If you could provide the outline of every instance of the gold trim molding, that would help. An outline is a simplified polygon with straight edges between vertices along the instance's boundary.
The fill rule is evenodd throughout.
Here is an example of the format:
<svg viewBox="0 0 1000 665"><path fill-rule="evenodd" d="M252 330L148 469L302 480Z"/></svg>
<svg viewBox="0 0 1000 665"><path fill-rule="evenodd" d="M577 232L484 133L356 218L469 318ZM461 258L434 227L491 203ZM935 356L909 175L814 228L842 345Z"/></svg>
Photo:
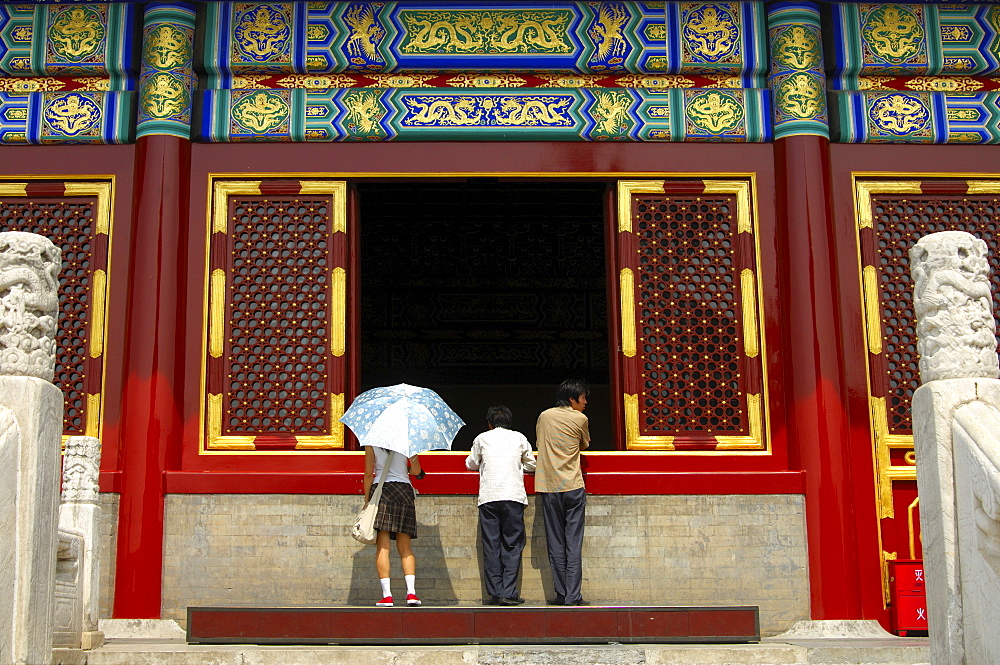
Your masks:
<svg viewBox="0 0 1000 665"><path fill-rule="evenodd" d="M881 554L881 570L882 574L883 602L884 606L887 607L891 600L890 591L890 577L888 569L888 562L897 559L897 552L888 552L882 549Z"/></svg>
<svg viewBox="0 0 1000 665"><path fill-rule="evenodd" d="M65 196L97 196L98 206L95 215L95 233L109 235L111 226L111 207L112 184L108 182L66 182L64 186Z"/></svg>
<svg viewBox="0 0 1000 665"><path fill-rule="evenodd" d="M637 350L634 286L634 272L629 268L622 268L620 272L621 330L621 352L627 357L635 357Z"/></svg>
<svg viewBox="0 0 1000 665"><path fill-rule="evenodd" d="M342 181L300 181L300 194L305 195L311 194L332 195L335 203L331 212L332 224L332 232L347 233L347 215L346 211L347 183Z"/></svg>
<svg viewBox="0 0 1000 665"><path fill-rule="evenodd" d="M866 329L866 335L869 353L877 355L882 353L882 323L877 271L873 265L863 267L863 286Z"/></svg>
<svg viewBox="0 0 1000 665"><path fill-rule="evenodd" d="M345 397L343 393L330 394L330 409L329 416L331 423L331 434L326 436L296 436L296 450L320 450L343 449L344 445L344 425L340 420L344 413Z"/></svg>
<svg viewBox="0 0 1000 665"><path fill-rule="evenodd" d="M871 199L873 194L922 194L921 181L856 181L855 188L857 221L859 229L873 228L873 218L871 208Z"/></svg>
<svg viewBox="0 0 1000 665"><path fill-rule="evenodd" d="M765 448L765 443L763 435L763 412L761 394L746 394L747 414L750 434L746 436L716 436L717 445L715 450L756 450Z"/></svg>
<svg viewBox="0 0 1000 665"><path fill-rule="evenodd" d="M911 560L917 558L916 551L916 531L915 526L917 523L915 516L915 512L919 506L919 496L907 507L908 519L908 535L909 557Z"/></svg>
<svg viewBox="0 0 1000 665"><path fill-rule="evenodd" d="M229 197L233 195L240 195L261 196L260 187L262 181L216 181L213 188L212 229L214 233L228 233L229 211Z"/></svg>
<svg viewBox="0 0 1000 665"><path fill-rule="evenodd" d="M675 450L673 443L675 437L669 436L639 436L638 394L623 394L624 412L625 410L626 447L630 450Z"/></svg>
<svg viewBox="0 0 1000 665"><path fill-rule="evenodd" d="M617 194L618 228L619 232L633 232L632 208L632 194L663 194L665 181L659 180L618 180Z"/></svg>
<svg viewBox="0 0 1000 665"><path fill-rule="evenodd" d="M704 180L704 194L734 194L736 198L736 214L738 226L738 233L753 233L753 219L750 194L751 190L751 183L743 180Z"/></svg>
<svg viewBox="0 0 1000 665"><path fill-rule="evenodd" d="M212 271L210 279L209 315L209 352L213 358L220 358L224 350L226 275L224 270L216 269Z"/></svg>
<svg viewBox="0 0 1000 665"><path fill-rule="evenodd" d="M101 415L102 397L101 393L87 394L87 410L85 420L85 435L91 437L100 438L100 432L102 419Z"/></svg>
<svg viewBox="0 0 1000 665"><path fill-rule="evenodd" d="M892 500L892 481L916 480L916 468L912 466L892 466L890 454L892 449L913 450L913 436L891 435L888 430L888 418L886 398L870 396L870 412L874 436L874 453L877 508L880 519L894 517L894 508Z"/></svg>
<svg viewBox="0 0 1000 665"><path fill-rule="evenodd" d="M27 197L27 183L0 182L0 196L23 197Z"/></svg>
<svg viewBox="0 0 1000 665"><path fill-rule="evenodd" d="M754 358L759 354L759 338L756 293L756 279L753 271L749 269L742 269L741 276L742 322L744 334L744 351L746 356Z"/></svg>
<svg viewBox="0 0 1000 665"><path fill-rule="evenodd" d="M255 436L221 436L222 426L223 394L208 394L208 422L209 434L207 448L214 450L255 450L254 444Z"/></svg>
<svg viewBox="0 0 1000 665"><path fill-rule="evenodd" d="M975 180L967 180L967 194L1000 194L1000 179L996 180L985 180L981 181Z"/></svg>
<svg viewBox="0 0 1000 665"><path fill-rule="evenodd" d="M249 451L256 455L295 454L294 451L256 451L254 442L257 436L222 436L223 407L225 394L207 393L208 357L219 358L225 354L226 293L228 286L228 275L224 269L216 268L210 272L206 283L205 322L207 326L202 374L202 393L205 397L202 408L204 440L200 453L243 454ZM216 233L229 234L229 203L231 195L261 196L262 180L225 180L222 174L209 175L212 197L207 224L209 237ZM333 357L342 357L346 354L347 290L347 271L338 265L330 270L331 294L329 344ZM298 196L321 195L331 197L331 233L347 233L347 183L341 180L300 180ZM344 430L339 418L343 415L345 396L341 393L330 394L330 434L314 436L295 436L295 450L321 452L342 450L344 446ZM206 257L206 269L210 264L211 240Z"/></svg>
<svg viewBox="0 0 1000 665"><path fill-rule="evenodd" d="M332 279L331 328L332 342L331 349L334 357L342 357L346 351L346 327L347 289L347 275L345 269L341 267L335 267L332 272Z"/></svg>
<svg viewBox="0 0 1000 665"><path fill-rule="evenodd" d="M91 303L91 327L88 340L89 346L89 354L91 358L98 358L103 354L105 337L106 307L107 275L103 269L97 269L92 276Z"/></svg>

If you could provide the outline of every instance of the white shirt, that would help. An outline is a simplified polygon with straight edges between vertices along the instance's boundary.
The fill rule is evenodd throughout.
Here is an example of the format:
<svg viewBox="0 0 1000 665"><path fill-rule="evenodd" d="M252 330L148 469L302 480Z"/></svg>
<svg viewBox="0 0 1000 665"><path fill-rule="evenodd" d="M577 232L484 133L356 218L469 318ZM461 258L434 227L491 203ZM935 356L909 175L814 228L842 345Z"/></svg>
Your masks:
<svg viewBox="0 0 1000 665"><path fill-rule="evenodd" d="M398 482L410 484L409 476L407 468L407 457L399 453L395 453L389 466L384 482ZM389 455L390 451L376 446L372 446L375 458L375 464L372 484L373 488L379 481L385 462Z"/></svg>
<svg viewBox="0 0 1000 665"><path fill-rule="evenodd" d="M523 473L534 471L536 465L529 442L524 435L518 432L498 427L482 433L475 438L469 455L466 460L466 467L471 471L480 470L480 489L478 501L479 505L495 501L514 501L527 504L527 496L525 491Z"/></svg>

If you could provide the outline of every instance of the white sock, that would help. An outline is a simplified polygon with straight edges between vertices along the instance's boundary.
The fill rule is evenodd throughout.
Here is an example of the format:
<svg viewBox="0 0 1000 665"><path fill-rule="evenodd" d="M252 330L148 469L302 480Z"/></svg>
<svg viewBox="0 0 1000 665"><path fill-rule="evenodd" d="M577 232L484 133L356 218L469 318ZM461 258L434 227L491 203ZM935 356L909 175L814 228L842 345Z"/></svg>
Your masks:
<svg viewBox="0 0 1000 665"><path fill-rule="evenodd" d="M415 575L405 575L404 578L406 585L408 594L415 594Z"/></svg>
<svg viewBox="0 0 1000 665"><path fill-rule="evenodd" d="M390 582L390 578L380 578L379 580L382 590L384 597L391 597Z"/></svg>

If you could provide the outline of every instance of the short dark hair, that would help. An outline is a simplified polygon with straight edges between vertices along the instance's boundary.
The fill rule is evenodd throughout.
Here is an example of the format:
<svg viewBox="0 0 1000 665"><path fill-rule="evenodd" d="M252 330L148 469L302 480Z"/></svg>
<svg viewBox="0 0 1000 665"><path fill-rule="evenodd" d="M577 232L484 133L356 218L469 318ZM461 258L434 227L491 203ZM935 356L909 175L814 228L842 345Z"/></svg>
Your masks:
<svg viewBox="0 0 1000 665"><path fill-rule="evenodd" d="M581 379L569 379L562 382L557 390L556 397L556 402L557 406L570 406L570 400L579 400L581 395L589 395L590 389L585 380Z"/></svg>
<svg viewBox="0 0 1000 665"><path fill-rule="evenodd" d="M494 428L498 427L506 429L510 429L513 421L512 414L509 408L503 405L491 406L487 411L486 419L488 424Z"/></svg>

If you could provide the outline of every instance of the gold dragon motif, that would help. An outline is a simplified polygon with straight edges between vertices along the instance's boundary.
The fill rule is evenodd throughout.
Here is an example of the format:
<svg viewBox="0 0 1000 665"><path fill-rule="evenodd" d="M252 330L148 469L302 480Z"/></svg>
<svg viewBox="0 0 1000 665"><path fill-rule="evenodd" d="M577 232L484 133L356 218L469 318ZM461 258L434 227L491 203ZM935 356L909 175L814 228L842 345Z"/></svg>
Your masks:
<svg viewBox="0 0 1000 665"><path fill-rule="evenodd" d="M719 134L737 126L743 117L743 110L741 106L732 96L715 92L711 92L695 96L690 99L686 109L686 113L691 122L713 134Z"/></svg>
<svg viewBox="0 0 1000 665"><path fill-rule="evenodd" d="M408 33L413 33L400 49L406 53L417 53L439 51L447 53L478 51L483 48L483 41L475 35L476 28L471 17L460 15L452 19L440 18L436 19L433 15L425 19L403 14Z"/></svg>
<svg viewBox="0 0 1000 665"><path fill-rule="evenodd" d="M105 28L102 24L99 14L94 10L82 7L74 7L60 13L48 31L48 36L54 50L62 57L71 62L79 62L98 51L106 34Z"/></svg>
<svg viewBox="0 0 1000 665"><path fill-rule="evenodd" d="M782 64L793 69L813 69L819 66L819 42L813 31L803 26L795 25L781 32L775 41L775 59Z"/></svg>
<svg viewBox="0 0 1000 665"><path fill-rule="evenodd" d="M144 48L146 61L153 67L160 70L168 70L180 67L191 58L191 48L190 41L187 35L173 26L164 24L157 27L152 31L146 41Z"/></svg>
<svg viewBox="0 0 1000 665"><path fill-rule="evenodd" d="M169 74L165 73L160 73L153 76L143 87L141 95L142 108L146 114L152 117L162 119L177 115L184 111L188 103L188 94L182 83Z"/></svg>
<svg viewBox="0 0 1000 665"><path fill-rule="evenodd" d="M552 101L530 97L506 97L501 100L499 109L496 114L497 124L508 126L560 126L573 123L564 113L565 107L569 106L571 99L567 97L559 97Z"/></svg>
<svg viewBox="0 0 1000 665"><path fill-rule="evenodd" d="M478 52L483 53L566 53L572 51L572 46L566 42L565 33L572 14L564 11L544 11L522 12L485 10L479 11L404 11L400 14L408 36L399 49L405 53L422 53L435 52L449 54Z"/></svg>
<svg viewBox="0 0 1000 665"><path fill-rule="evenodd" d="M58 132L70 136L76 135L90 128L100 120L100 109L93 101L79 94L71 94L62 97L58 97L47 105L44 112L45 118L49 125Z"/></svg>
<svg viewBox="0 0 1000 665"><path fill-rule="evenodd" d="M687 41L687 47L690 52L708 62L717 62L733 53L738 46L739 31L730 14L723 9L714 5L705 5L687 14L683 29L683 34Z"/></svg>
<svg viewBox="0 0 1000 665"><path fill-rule="evenodd" d="M877 99L872 105L869 115L878 128L886 132L896 135L905 135L922 129L927 123L929 119L929 113L925 106L919 99L903 94L890 94Z"/></svg>
<svg viewBox="0 0 1000 665"><path fill-rule="evenodd" d="M483 110L479 109L476 98L469 96L433 98L409 97L405 98L405 102L411 111L411 115L406 118L406 124L430 126L468 126L480 124L483 114Z"/></svg>
<svg viewBox="0 0 1000 665"><path fill-rule="evenodd" d="M239 49L256 61L265 61L282 54L291 36L291 31L288 25L286 16L280 11L269 5L260 5L244 14L236 27L234 32Z"/></svg>
<svg viewBox="0 0 1000 665"><path fill-rule="evenodd" d="M289 111L288 104L280 96L261 91L246 95L233 106L232 116L240 125L257 134L262 134L279 126L287 118Z"/></svg>
<svg viewBox="0 0 1000 665"><path fill-rule="evenodd" d="M565 20L561 17L535 19L518 14L511 13L501 15L498 22L502 34L493 42L502 52L520 52L539 51L552 53L571 52L571 46L564 40L565 26Z"/></svg>
<svg viewBox="0 0 1000 665"><path fill-rule="evenodd" d="M822 113L824 106L823 91L821 86L809 73L801 72L791 75L778 86L778 106L782 112L799 119L811 119Z"/></svg>
<svg viewBox="0 0 1000 665"><path fill-rule="evenodd" d="M872 11L863 22L862 32L870 48L878 55L889 62L899 64L916 55L920 50L924 37L924 29L920 26L916 14L899 5L885 5Z"/></svg>

